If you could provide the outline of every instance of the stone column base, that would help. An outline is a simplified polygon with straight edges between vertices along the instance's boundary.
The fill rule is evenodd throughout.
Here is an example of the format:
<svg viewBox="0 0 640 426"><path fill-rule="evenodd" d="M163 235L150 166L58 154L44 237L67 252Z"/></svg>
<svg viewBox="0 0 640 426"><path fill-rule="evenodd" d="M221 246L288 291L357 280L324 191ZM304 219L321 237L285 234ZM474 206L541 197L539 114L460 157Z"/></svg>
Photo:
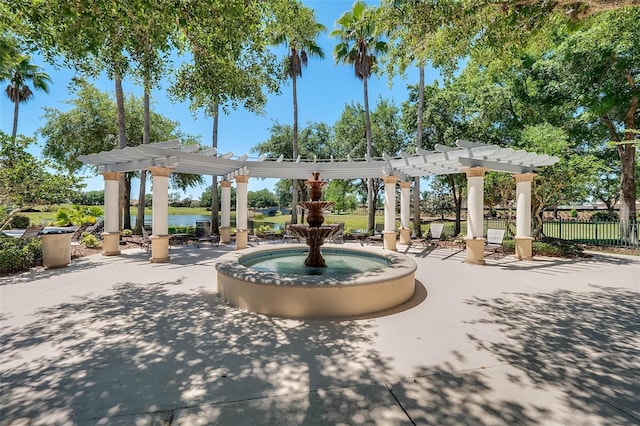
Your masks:
<svg viewBox="0 0 640 426"><path fill-rule="evenodd" d="M395 231L382 231L383 239L384 249L392 251L397 251L396 243L397 235Z"/></svg>
<svg viewBox="0 0 640 426"><path fill-rule="evenodd" d="M484 254L485 238L465 238L466 246L466 258L463 262L470 264L481 265L485 265Z"/></svg>
<svg viewBox="0 0 640 426"><path fill-rule="evenodd" d="M113 256L121 254L119 241L121 232L105 232L101 234L103 241L103 256Z"/></svg>
<svg viewBox="0 0 640 426"><path fill-rule="evenodd" d="M166 263L170 261L169 252L169 235L150 235L151 247L151 257L150 259L151 263Z"/></svg>
<svg viewBox="0 0 640 426"><path fill-rule="evenodd" d="M411 230L408 228L401 228L399 231L399 240L400 244L407 244L407 245L411 243Z"/></svg>
<svg viewBox="0 0 640 426"><path fill-rule="evenodd" d="M230 243L231 240L230 231L231 228L228 226L221 226L220 228L219 226L220 238L220 243L227 244L225 243Z"/></svg>
<svg viewBox="0 0 640 426"><path fill-rule="evenodd" d="M515 237L515 256L520 260L530 260L533 258L532 247L533 237Z"/></svg>
<svg viewBox="0 0 640 426"><path fill-rule="evenodd" d="M248 247L248 230L236 230L236 250L240 250L244 249Z"/></svg>

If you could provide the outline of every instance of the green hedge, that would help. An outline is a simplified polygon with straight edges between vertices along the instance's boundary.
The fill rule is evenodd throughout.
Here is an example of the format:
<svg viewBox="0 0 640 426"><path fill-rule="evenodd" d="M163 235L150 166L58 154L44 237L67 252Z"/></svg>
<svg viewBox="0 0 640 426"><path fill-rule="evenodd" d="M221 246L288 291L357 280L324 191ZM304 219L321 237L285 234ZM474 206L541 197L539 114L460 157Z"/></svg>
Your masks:
<svg viewBox="0 0 640 426"><path fill-rule="evenodd" d="M571 257L578 256L583 252L582 248L575 244L559 241L549 241L547 242L533 241L532 248L533 255L547 256L552 257ZM504 239L503 244L506 253L515 253L515 240L511 240Z"/></svg>
<svg viewBox="0 0 640 426"><path fill-rule="evenodd" d="M168 232L170 235L177 234L187 234L193 236L195 236L195 226L169 226L168 228Z"/></svg>
<svg viewBox="0 0 640 426"><path fill-rule="evenodd" d="M40 238L32 238L25 240L17 238L3 237L0 240L0 275L28 270L42 260L42 242Z"/></svg>

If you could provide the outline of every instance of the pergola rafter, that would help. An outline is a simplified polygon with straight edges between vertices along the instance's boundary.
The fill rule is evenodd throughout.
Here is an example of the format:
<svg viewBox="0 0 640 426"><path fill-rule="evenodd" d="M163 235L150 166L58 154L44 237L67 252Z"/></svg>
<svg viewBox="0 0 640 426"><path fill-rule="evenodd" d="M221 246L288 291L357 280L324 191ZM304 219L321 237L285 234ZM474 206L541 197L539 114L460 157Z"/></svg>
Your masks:
<svg viewBox="0 0 640 426"><path fill-rule="evenodd" d="M262 178L306 179L312 171L318 171L326 179L382 178L384 176L395 176L400 180L406 180L411 177L461 173L466 169L472 167L481 167L490 170L512 173L526 173L534 171L539 167L556 163L559 158L514 149L465 141L457 141L455 147L436 145L434 152L418 149L416 154L403 153L397 158L384 154L382 159L373 159L337 161L333 158L328 160L304 160L286 161L282 158L250 160L246 154L235 159L231 152L218 157L213 149L200 150L197 145L181 146L179 140L170 141L112 150L78 157L81 162L98 166L99 172L125 172L136 171L152 167L166 167L177 173L184 173L220 176L224 179L228 180L240 175Z"/></svg>

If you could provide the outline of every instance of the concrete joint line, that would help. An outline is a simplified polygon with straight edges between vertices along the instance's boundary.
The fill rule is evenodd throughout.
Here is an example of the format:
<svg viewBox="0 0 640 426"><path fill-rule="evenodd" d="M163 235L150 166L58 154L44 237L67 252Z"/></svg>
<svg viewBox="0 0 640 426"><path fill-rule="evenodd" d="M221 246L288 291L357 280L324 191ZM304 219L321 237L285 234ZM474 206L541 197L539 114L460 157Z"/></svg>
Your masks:
<svg viewBox="0 0 640 426"><path fill-rule="evenodd" d="M393 392L390 385L389 384L385 384L385 386L396 402L405 414L411 423L412 425L416 425L415 421L414 421L406 410L400 402L399 400Z"/></svg>

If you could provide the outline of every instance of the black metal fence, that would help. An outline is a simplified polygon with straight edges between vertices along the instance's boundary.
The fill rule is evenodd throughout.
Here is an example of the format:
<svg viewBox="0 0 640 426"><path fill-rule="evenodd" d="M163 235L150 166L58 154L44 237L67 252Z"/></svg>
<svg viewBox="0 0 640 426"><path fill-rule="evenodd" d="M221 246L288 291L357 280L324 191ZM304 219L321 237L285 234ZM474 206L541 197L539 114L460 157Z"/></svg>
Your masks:
<svg viewBox="0 0 640 426"><path fill-rule="evenodd" d="M586 221L564 220L545 220L543 223L543 234L545 237L598 246L625 247L636 247L640 248L640 229L638 221ZM512 238L515 233L515 218L510 219L485 219L485 233L487 228L506 229L505 238Z"/></svg>

